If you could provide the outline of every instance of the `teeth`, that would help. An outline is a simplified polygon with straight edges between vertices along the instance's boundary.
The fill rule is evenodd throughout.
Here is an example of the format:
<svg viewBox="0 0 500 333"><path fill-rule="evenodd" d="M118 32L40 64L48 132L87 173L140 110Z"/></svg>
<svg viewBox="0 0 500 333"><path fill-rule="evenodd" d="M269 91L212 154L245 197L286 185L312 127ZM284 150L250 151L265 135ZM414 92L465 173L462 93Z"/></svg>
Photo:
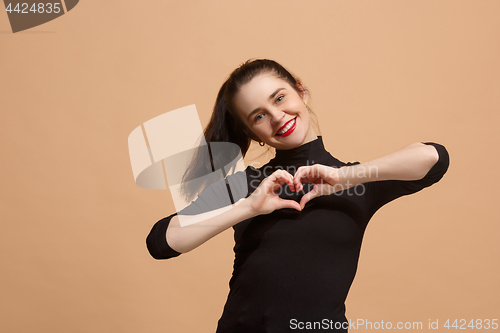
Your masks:
<svg viewBox="0 0 500 333"><path fill-rule="evenodd" d="M293 119L287 126L277 133L279 135L281 135L287 132L295 123L296 119Z"/></svg>

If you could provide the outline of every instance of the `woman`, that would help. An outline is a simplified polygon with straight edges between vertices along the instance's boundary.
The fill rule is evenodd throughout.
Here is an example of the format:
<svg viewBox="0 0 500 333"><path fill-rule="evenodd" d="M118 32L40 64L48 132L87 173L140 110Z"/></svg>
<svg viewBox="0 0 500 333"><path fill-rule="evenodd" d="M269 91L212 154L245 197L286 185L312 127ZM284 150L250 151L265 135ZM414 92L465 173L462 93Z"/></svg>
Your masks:
<svg viewBox="0 0 500 333"><path fill-rule="evenodd" d="M439 181L447 170L449 162L448 153L442 145L430 142L412 144L398 151L365 163L344 163L330 155L324 148L321 136L317 135L310 123L310 113L307 107L308 93L300 81L279 64L268 59L248 61L234 71L220 89L210 122L205 130L206 142L233 142L239 146L244 157L252 140L276 148L276 156L261 168L246 167L248 195L240 199L226 212L193 225L180 227L177 212L155 223L147 239L147 247L155 259L167 259L189 251L228 228L233 226L235 241L235 259L229 294L216 332L286 332L301 329L347 332L348 326L344 303L355 275L363 235L370 218L380 207L401 196L414 193ZM203 199L205 191L191 204ZM193 168L188 172L195 176L196 172Z"/></svg>

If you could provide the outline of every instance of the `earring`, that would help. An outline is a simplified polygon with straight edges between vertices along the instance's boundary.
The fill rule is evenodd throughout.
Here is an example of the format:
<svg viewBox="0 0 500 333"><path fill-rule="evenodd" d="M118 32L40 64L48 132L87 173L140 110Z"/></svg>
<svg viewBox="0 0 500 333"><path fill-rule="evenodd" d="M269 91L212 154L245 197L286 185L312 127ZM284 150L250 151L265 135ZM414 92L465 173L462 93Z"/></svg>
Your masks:
<svg viewBox="0 0 500 333"><path fill-rule="evenodd" d="M265 144L264 142L260 141L259 144L262 148Z"/></svg>

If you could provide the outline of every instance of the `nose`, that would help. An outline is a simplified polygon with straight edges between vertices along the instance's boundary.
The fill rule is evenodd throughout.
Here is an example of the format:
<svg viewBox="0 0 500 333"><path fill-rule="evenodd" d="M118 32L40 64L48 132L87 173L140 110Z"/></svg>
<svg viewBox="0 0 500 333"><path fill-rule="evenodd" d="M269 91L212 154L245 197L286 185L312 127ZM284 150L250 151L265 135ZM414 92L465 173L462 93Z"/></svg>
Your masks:
<svg viewBox="0 0 500 333"><path fill-rule="evenodd" d="M285 116L285 112L279 109L275 108L271 109L270 108L269 112L271 116L271 123L274 124L272 125L281 123L282 120Z"/></svg>

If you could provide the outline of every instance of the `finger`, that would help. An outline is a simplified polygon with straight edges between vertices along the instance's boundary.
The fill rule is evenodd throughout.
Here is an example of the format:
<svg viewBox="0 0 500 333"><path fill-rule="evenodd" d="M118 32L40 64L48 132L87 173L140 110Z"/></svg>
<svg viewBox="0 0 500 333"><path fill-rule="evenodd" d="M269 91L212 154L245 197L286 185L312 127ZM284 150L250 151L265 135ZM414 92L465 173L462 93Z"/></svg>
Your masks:
<svg viewBox="0 0 500 333"><path fill-rule="evenodd" d="M276 178L279 180L280 184L280 185L287 184L293 192L294 190L295 192L295 187L293 181L293 176L285 170L277 170L275 173Z"/></svg>
<svg viewBox="0 0 500 333"><path fill-rule="evenodd" d="M296 191L302 191L303 187L303 185L301 179L302 178L297 177L296 179L294 176L294 185L296 189Z"/></svg>
<svg viewBox="0 0 500 333"><path fill-rule="evenodd" d="M315 183L318 181L315 179L309 178L303 177L305 178L297 178L296 181L296 185L295 185L298 190L298 191L302 191L304 187L303 184L306 183Z"/></svg>
<svg viewBox="0 0 500 333"><path fill-rule="evenodd" d="M280 187L279 184L273 183L270 188L271 192L272 193L276 194L278 191Z"/></svg>
<svg viewBox="0 0 500 333"><path fill-rule="evenodd" d="M320 196L319 195L314 188L313 190L312 190L304 195L301 199L300 204L302 210L308 202L316 197Z"/></svg>
<svg viewBox="0 0 500 333"><path fill-rule="evenodd" d="M274 173L276 173L275 178L276 176L275 184L277 184L279 185L278 190L282 185L286 184L290 185L291 181L291 180L285 171L281 170L278 170Z"/></svg>
<svg viewBox="0 0 500 333"><path fill-rule="evenodd" d="M274 192L277 186L279 188L283 183L277 173L273 173L265 179L266 183L266 188ZM281 185L280 183L281 181Z"/></svg>
<svg viewBox="0 0 500 333"><path fill-rule="evenodd" d="M297 186L300 181L300 179L305 175L303 174L307 174L310 167L306 166L303 166L298 168L293 178L295 184L296 184Z"/></svg>
<svg viewBox="0 0 500 333"><path fill-rule="evenodd" d="M303 190L303 186L302 181L301 183L299 179L298 182L299 180L299 184L300 190L298 191L302 191Z"/></svg>
<svg viewBox="0 0 500 333"><path fill-rule="evenodd" d="M317 167L315 166L304 166L299 168L295 174L294 178L294 182L297 186L299 184L297 183L308 182L313 182L317 179L319 175L317 171Z"/></svg>
<svg viewBox="0 0 500 333"><path fill-rule="evenodd" d="M295 185L293 181L293 177L290 173L286 172L287 182L287 183L289 187L292 192L296 191L296 189Z"/></svg>
<svg viewBox="0 0 500 333"><path fill-rule="evenodd" d="M280 209L285 208L290 208L295 209L299 211L303 210L302 209L301 205L295 201L291 200L280 199L279 204Z"/></svg>
<svg viewBox="0 0 500 333"><path fill-rule="evenodd" d="M278 174L273 173L262 181L263 185L263 189L264 188L266 193L272 195L277 194L280 188L285 182Z"/></svg>
<svg viewBox="0 0 500 333"><path fill-rule="evenodd" d="M293 181L294 185L299 191L302 190L302 176L304 175L305 171L304 172L305 167L300 167L295 174L293 178Z"/></svg>
<svg viewBox="0 0 500 333"><path fill-rule="evenodd" d="M279 184L276 184L276 180L274 176L272 175L268 176L270 177L265 178L262 182L265 193L269 194L273 194L274 191L275 193L275 187L278 187L279 189Z"/></svg>

